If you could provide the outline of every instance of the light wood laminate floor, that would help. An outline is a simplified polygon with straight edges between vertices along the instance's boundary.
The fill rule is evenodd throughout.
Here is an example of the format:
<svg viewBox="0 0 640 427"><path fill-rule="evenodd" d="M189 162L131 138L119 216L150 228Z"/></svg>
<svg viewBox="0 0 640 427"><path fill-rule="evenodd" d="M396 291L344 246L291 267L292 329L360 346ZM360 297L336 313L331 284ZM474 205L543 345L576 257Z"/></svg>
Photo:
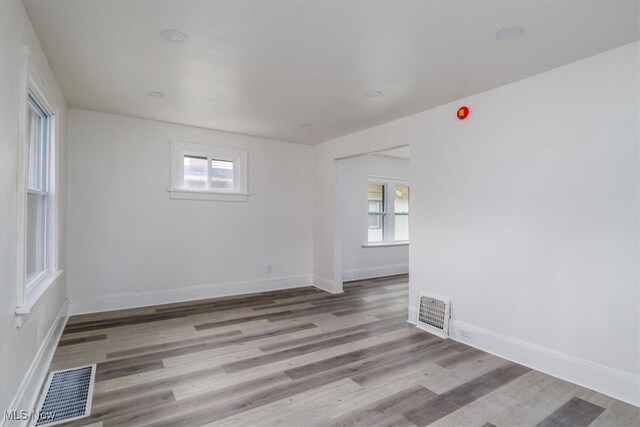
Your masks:
<svg viewBox="0 0 640 427"><path fill-rule="evenodd" d="M406 323L408 286L406 275L348 283L343 294L331 295L311 287L72 317L67 324L50 369L54 370L97 363L96 380L91 417L65 425L142 426L349 426L520 426L640 426L640 409L589 390L483 352L452 340L442 340Z"/></svg>

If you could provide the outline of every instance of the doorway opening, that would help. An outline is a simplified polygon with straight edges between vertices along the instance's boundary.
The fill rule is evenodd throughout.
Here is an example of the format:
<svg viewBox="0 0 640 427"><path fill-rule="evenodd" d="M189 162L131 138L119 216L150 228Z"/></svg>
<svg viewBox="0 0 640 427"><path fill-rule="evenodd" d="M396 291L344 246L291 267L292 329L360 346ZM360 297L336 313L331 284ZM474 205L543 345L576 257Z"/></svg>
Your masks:
<svg viewBox="0 0 640 427"><path fill-rule="evenodd" d="M410 149L409 144L388 149L336 159L336 203L335 240L335 279L345 284L360 281L365 285L379 279L408 281L409 268L411 183L410 178Z"/></svg>

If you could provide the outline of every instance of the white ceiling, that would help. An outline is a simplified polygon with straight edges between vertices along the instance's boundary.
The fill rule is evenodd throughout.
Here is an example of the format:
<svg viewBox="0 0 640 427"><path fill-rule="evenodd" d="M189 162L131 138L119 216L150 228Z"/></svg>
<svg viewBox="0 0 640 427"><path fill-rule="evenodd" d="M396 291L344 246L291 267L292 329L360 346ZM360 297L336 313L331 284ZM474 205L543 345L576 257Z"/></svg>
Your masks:
<svg viewBox="0 0 640 427"><path fill-rule="evenodd" d="M326 2L317 1L255 2L68 0L23 0L69 106L312 144L338 137L505 84L637 40L639 21L638 0L548 1ZM527 26L525 37L516 41L500 42L494 37L497 30L510 23ZM187 33L190 42L178 45L161 40L160 31L169 28ZM367 98L362 94L370 90L383 91L383 97ZM157 90L166 94L164 98L150 98L144 93ZM300 127L303 122L313 123L312 127Z"/></svg>

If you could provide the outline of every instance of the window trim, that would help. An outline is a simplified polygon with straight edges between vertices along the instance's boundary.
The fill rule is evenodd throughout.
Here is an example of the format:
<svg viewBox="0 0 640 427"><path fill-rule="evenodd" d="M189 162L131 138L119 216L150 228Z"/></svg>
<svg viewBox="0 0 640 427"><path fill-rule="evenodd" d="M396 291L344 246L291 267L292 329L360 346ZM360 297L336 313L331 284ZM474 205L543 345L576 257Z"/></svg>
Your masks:
<svg viewBox="0 0 640 427"><path fill-rule="evenodd" d="M176 141L171 141L171 184L168 190L172 199L208 200L231 201L247 201L249 195L247 187L247 162L248 154L246 150ZM184 156L196 156L207 157L207 187L211 178L211 159L230 161L233 162L233 188L229 190L208 188L202 189L188 188L184 186Z"/></svg>
<svg viewBox="0 0 640 427"><path fill-rule="evenodd" d="M368 241L368 237L369 223L368 218L370 213L367 198L367 219L365 232L366 240L362 245L363 248L387 247L392 246L402 246L410 244L410 240L395 241L395 210L393 192L396 185L404 185L410 187L409 180L402 178L396 178L377 176L369 176L366 184L379 184L383 185L384 191L383 201L384 201L382 217L385 223L383 227L384 233L382 241ZM410 210L407 215L411 215Z"/></svg>
<svg viewBox="0 0 640 427"><path fill-rule="evenodd" d="M18 235L17 254L17 301L15 313L18 317L17 326L21 326L43 297L63 272L59 267L58 253L59 233L57 188L59 180L57 164L59 133L57 119L60 110L36 65L30 55L28 47L24 45L22 54L23 66L21 91L24 95L21 101L19 116L19 130L17 168L17 231ZM28 192L34 192L28 189L28 118L29 96L33 97L48 116L48 164L46 165L47 181L46 227L45 270L29 283L26 275L27 249L26 239L27 227L27 204Z"/></svg>

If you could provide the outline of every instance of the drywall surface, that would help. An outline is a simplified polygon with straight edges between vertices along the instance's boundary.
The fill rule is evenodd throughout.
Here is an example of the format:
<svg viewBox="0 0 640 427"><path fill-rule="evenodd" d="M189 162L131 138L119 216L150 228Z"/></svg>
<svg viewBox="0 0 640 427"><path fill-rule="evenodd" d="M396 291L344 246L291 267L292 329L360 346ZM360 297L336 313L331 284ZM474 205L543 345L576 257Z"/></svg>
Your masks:
<svg viewBox="0 0 640 427"><path fill-rule="evenodd" d="M72 109L69 115L69 213L69 294L72 312L85 312L265 290L282 287L311 285L312 257L312 186L313 150L309 146L153 121ZM250 195L248 202L236 202L170 199L170 141L178 141L248 150L248 187Z"/></svg>

